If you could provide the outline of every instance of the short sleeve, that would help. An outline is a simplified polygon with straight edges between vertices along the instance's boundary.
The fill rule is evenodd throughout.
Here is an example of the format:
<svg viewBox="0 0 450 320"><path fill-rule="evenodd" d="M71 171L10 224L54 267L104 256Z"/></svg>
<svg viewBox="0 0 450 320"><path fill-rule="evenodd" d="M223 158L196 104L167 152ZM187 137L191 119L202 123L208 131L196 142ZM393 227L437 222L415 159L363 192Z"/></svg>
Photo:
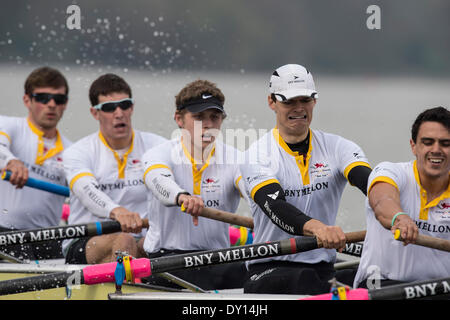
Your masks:
<svg viewBox="0 0 450 320"><path fill-rule="evenodd" d="M240 166L240 170L245 187L249 195L253 199L256 192L261 188L269 184L274 183L279 183L279 182L271 165L272 161L266 161L264 153L260 152L255 152L254 148L250 147L245 154L244 161ZM256 157L253 155L257 154Z"/></svg>
<svg viewBox="0 0 450 320"><path fill-rule="evenodd" d="M71 146L65 150L63 154L64 164L64 170L71 190L73 185L79 178L86 176L93 176L92 169L91 160L89 157L90 152L87 152L85 148L80 148L80 144L76 143Z"/></svg>
<svg viewBox="0 0 450 320"><path fill-rule="evenodd" d="M391 162L382 162L375 167L371 173L369 177L368 186L368 194L374 185L374 184L378 182L385 182L390 184L397 188L399 192L405 182L404 171L397 165Z"/></svg>
<svg viewBox="0 0 450 320"><path fill-rule="evenodd" d="M369 162L365 154L361 148L355 143L351 141L341 137L340 137L336 144L335 155L339 170L345 177L347 180L349 172L355 167L358 166L366 166L370 168Z"/></svg>

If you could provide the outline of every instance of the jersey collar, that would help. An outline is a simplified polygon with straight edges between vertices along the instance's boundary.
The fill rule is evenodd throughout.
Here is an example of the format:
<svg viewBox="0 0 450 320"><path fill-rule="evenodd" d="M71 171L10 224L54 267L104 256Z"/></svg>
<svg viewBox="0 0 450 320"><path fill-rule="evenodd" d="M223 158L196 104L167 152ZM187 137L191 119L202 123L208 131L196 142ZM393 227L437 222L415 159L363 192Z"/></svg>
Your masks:
<svg viewBox="0 0 450 320"><path fill-rule="evenodd" d="M201 169L197 169L198 164L189 152L182 139L181 138L181 143L183 151L185 155L189 160L192 166L193 182L193 190L194 194L199 195L201 194L201 179L203 171L209 166L211 159L215 153L215 145L214 145Z"/></svg>
<svg viewBox="0 0 450 320"><path fill-rule="evenodd" d="M426 191L421 184L420 179L419 173L417 167L417 162L418 161L414 160L413 167L414 175L416 182L419 187L420 190L421 208L419 216L419 219L424 220L428 220L428 213L429 209L438 205L441 201L445 199L450 198L450 182L446 190L438 197L427 203L427 193Z"/></svg>
<svg viewBox="0 0 450 320"><path fill-rule="evenodd" d="M29 118L27 118L27 122L32 132L38 136L38 144L37 153L36 157L35 164L39 165L43 165L44 161L48 159L63 151L64 147L63 146L62 140L58 130L56 128L56 139L55 146L51 149L44 153L44 132L39 129L31 122Z"/></svg>
<svg viewBox="0 0 450 320"><path fill-rule="evenodd" d="M112 151L118 165L118 175L119 179L124 179L125 177L125 170L129 154L132 152L134 145L134 140L135 134L133 129L132 132L132 139L131 144L129 148L125 153L123 156L123 160L116 151L109 146L101 131L99 131L99 137L102 142L108 149Z"/></svg>
<svg viewBox="0 0 450 320"><path fill-rule="evenodd" d="M302 177L303 185L306 185L310 184L310 179L308 170L309 166L309 161L311 157L312 145L313 133L311 129L309 129L310 138L309 141L309 145L307 153L305 159L302 154L300 154L296 151L292 151L288 146L279 133L279 130L276 126L272 131L276 143L287 153L295 158L295 162L299 169Z"/></svg>

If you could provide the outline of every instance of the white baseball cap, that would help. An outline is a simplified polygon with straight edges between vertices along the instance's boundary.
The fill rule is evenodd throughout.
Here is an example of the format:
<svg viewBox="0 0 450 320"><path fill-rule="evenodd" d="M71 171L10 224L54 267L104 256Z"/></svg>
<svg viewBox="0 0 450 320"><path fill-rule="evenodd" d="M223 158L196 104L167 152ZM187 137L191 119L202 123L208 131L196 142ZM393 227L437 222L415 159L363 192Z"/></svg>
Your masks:
<svg viewBox="0 0 450 320"><path fill-rule="evenodd" d="M317 93L312 75L307 69L300 65L296 64L287 64L276 69L273 73L270 78L269 90L272 95L273 93L278 101L285 101L300 96L308 96L314 98L318 98L318 93Z"/></svg>

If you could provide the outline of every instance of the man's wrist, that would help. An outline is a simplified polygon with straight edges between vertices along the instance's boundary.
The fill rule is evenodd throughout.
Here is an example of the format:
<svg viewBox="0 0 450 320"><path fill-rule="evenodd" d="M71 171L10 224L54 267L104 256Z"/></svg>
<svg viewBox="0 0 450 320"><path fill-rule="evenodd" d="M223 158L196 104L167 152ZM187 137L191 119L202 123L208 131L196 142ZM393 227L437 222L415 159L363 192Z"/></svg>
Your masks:
<svg viewBox="0 0 450 320"><path fill-rule="evenodd" d="M181 191L183 192L179 192L176 197L175 199L175 203L177 206L181 206L181 204L179 204L179 197L184 194L185 195L191 196L190 195L190 193L186 191Z"/></svg>

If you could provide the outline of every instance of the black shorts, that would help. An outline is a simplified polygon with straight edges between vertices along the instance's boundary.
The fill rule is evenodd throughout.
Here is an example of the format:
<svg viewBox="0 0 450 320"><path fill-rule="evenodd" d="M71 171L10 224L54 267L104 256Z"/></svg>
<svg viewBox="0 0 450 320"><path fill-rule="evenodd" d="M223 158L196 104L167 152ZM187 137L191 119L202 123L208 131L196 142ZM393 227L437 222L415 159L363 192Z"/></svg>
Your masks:
<svg viewBox="0 0 450 320"><path fill-rule="evenodd" d="M88 237L86 238L82 238L78 239L70 245L70 246L67 252L65 259L66 264L88 264L86 256L86 246L88 242L92 237ZM136 242L137 242L141 239L140 238L136 238Z"/></svg>
<svg viewBox="0 0 450 320"><path fill-rule="evenodd" d="M311 264L283 261L270 261L272 262L250 264L249 269L249 278L244 287L244 293L284 294L304 294L315 295L330 292L331 286L328 281L335 276L334 263L323 262Z"/></svg>
<svg viewBox="0 0 450 320"><path fill-rule="evenodd" d="M230 263L203 267L199 268L174 271L170 271L169 273L199 287L204 290L229 289L242 288L248 276L244 262L233 262L235 263ZM181 287L156 274L144 279L144 282L154 285L180 289ZM195 252L196 251L166 250L161 250L160 252L148 254L150 260L158 257Z"/></svg>
<svg viewBox="0 0 450 320"><path fill-rule="evenodd" d="M85 238L81 238L72 243L69 248L66 256L65 259L66 264L88 264L86 257L86 248L87 242L93 237L89 237Z"/></svg>
<svg viewBox="0 0 450 320"><path fill-rule="evenodd" d="M0 249L0 251L10 255L21 260L32 260L55 259L60 259L64 258L62 251L62 240L50 240L43 242L37 243L21 244L9 246ZM18 231L18 229L5 228L0 226L0 232Z"/></svg>

